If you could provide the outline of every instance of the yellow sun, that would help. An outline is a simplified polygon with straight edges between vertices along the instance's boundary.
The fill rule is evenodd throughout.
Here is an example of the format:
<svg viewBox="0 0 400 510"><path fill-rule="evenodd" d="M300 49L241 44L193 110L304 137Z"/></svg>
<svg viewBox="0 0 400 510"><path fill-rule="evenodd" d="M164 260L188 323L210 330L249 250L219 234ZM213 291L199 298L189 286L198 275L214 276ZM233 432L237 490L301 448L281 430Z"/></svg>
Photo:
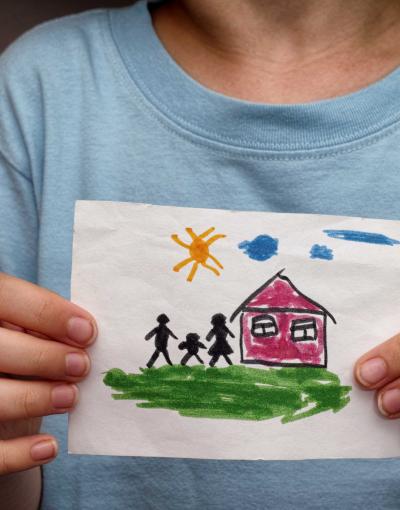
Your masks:
<svg viewBox="0 0 400 510"><path fill-rule="evenodd" d="M213 226L199 235L195 234L192 228L186 228L186 232L188 233L192 240L191 244L186 244L175 234L171 235L171 237L175 242L189 251L190 256L173 267L174 272L179 272L184 267L193 261L193 264L191 270L187 278L187 281L191 282L196 274L199 264L213 272L215 275L219 276L220 272L214 267L206 263L209 258L221 269L223 269L222 265L209 251L209 246L219 239L226 237L224 234L217 234L206 240L205 238L215 230Z"/></svg>

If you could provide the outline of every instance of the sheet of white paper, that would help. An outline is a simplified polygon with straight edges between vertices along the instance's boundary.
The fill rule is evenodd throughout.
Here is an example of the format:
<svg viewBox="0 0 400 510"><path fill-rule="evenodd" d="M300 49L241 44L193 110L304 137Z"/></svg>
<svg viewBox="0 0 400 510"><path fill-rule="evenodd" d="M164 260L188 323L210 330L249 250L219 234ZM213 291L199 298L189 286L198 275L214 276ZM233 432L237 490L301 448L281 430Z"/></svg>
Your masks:
<svg viewBox="0 0 400 510"><path fill-rule="evenodd" d="M99 327L98 341L90 349L92 368L90 376L80 385L81 399L69 423L69 449L70 453L226 459L300 459L309 458L392 457L400 454L399 423L382 419L374 409L373 394L358 389L352 375L354 361L370 348L395 334L400 328L400 291L400 245L366 243L329 237L323 230L346 230L376 233L395 240L400 238L400 222L330 216L264 213L165 207L126 203L80 201L76 207L73 254L72 300L95 314ZM215 340L208 342L205 337L212 327L210 320L215 313L222 313L228 318L226 324L236 337L227 339L234 352L229 355L233 363L248 374L250 370L279 371L287 368L241 363L241 342L244 358L252 357L240 335L251 335L249 318L240 331L241 313L230 323L230 316L246 299L282 269L281 276L289 279L299 292L321 305L320 317L326 320L327 370L340 378L340 384L351 386L349 403L337 412L329 410L282 424L283 412L270 419L242 419L239 413L251 412L252 393L240 398L244 408L236 407L232 417L226 402L232 399L239 378L231 371L226 393L220 392L223 418L203 417L208 405L212 414L215 405L203 395L199 418L194 416L199 397L191 397L192 386L180 380L177 410L168 408L174 399L173 386L145 387L148 399L115 399L111 396L121 392L102 383L105 373L114 367L132 374L149 373L152 378L166 362L162 353L150 370L145 366L155 349L155 336L146 342L144 336L157 326L157 316L165 313L170 319L168 326L178 339L168 338L168 353L177 366L187 351L177 348L189 333L197 333L208 349L199 349L199 354L206 364L211 360L208 350ZM217 269L220 275L200 265L192 281L187 281L193 262L174 272L173 267L191 255L170 237L175 233L186 245L192 242L186 227L199 235L211 227L216 229L204 237L206 241L216 234L225 234L209 246L209 252L224 266L221 270L213 258L207 258L207 264ZM251 245L253 259L237 246L244 241L253 241L260 234L278 240L277 254L264 260L256 242ZM310 249L315 243L332 249L333 260L310 259ZM250 318L264 313L267 307L278 322L282 302L274 304L270 295L269 304L261 303ZM268 363L272 337L254 338L250 341L261 344L258 356ZM227 374L227 363L221 355L214 369L206 368L202 374ZM184 370L204 370L193 356ZM271 398L281 399L283 408L291 398L285 393L277 397L270 393ZM153 408L139 408L140 403L152 401L157 400ZM298 374L311 368L299 366L290 369ZM282 353L281 362L293 361ZM266 385L255 383L254 392ZM321 340L303 340L303 345ZM272 402L268 396L264 406L270 406ZM291 335L284 341L294 343ZM291 307L299 308L299 300ZM300 356L295 362L305 361Z"/></svg>

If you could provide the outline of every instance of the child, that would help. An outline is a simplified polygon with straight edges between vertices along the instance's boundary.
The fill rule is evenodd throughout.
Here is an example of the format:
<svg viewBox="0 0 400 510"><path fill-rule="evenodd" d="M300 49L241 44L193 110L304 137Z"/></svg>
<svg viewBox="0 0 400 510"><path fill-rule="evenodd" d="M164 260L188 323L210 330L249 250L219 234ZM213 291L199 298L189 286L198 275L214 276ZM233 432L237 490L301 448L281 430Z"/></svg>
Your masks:
<svg viewBox="0 0 400 510"><path fill-rule="evenodd" d="M186 342L181 342L178 347L181 350L187 349L187 353L184 356L181 361L181 365L186 365L189 360L194 355L201 364L205 364L198 354L200 348L204 349L207 347L203 343L199 341L201 336L195 333L189 333L186 337Z"/></svg>
<svg viewBox="0 0 400 510"><path fill-rule="evenodd" d="M395 0L175 0L148 4L143 0L125 9L99 9L44 24L19 39L0 59L0 271L0 351L0 372L12 375L0 378L0 474L0 507L28 510L37 509L41 486L39 466L45 464L42 510L145 508L179 509L338 508L398 508L399 461L228 462L224 461L67 456L65 452L66 416L79 398L75 383L84 379L91 365L85 348L96 338L95 317L68 301L69 294L74 206L76 199L112 200L195 207L345 215L399 219L400 157L400 3ZM365 354L356 365L356 379L366 389L377 390L380 413L393 419L400 415L399 336ZM170 430L169 441L179 441L179 431ZM53 414L45 422L39 435L40 417Z"/></svg>

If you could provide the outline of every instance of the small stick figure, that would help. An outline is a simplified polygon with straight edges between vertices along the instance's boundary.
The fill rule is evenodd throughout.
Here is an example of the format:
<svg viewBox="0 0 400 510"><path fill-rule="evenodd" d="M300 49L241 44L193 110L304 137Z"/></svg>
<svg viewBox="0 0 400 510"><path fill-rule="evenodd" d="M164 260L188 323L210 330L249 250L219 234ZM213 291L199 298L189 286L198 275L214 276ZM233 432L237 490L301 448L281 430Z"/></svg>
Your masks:
<svg viewBox="0 0 400 510"><path fill-rule="evenodd" d="M168 364L172 365L167 348L168 342L169 337L171 336L176 339L178 339L176 335L165 325L169 322L169 318L164 314L162 314L157 317L158 324L160 325L156 327L145 336L145 341L149 340L155 335L155 350L147 365L148 368L151 368L161 353L163 354Z"/></svg>
<svg viewBox="0 0 400 510"><path fill-rule="evenodd" d="M187 353L184 356L181 361L181 365L186 365L186 364L192 356L195 356L200 363L205 364L198 354L200 348L207 349L205 345L199 341L200 337L197 333L190 333L186 335L186 342L181 342L178 347L181 350L187 349Z"/></svg>
<svg viewBox="0 0 400 510"><path fill-rule="evenodd" d="M226 325L226 316L221 313L217 313L211 317L211 323L213 327L206 336L206 340L210 342L215 335L215 341L207 353L212 356L212 358L209 363L212 368L216 364L220 356L223 356L229 365L233 365L228 355L234 352L233 351L226 339L228 335L234 338L235 336L228 328Z"/></svg>

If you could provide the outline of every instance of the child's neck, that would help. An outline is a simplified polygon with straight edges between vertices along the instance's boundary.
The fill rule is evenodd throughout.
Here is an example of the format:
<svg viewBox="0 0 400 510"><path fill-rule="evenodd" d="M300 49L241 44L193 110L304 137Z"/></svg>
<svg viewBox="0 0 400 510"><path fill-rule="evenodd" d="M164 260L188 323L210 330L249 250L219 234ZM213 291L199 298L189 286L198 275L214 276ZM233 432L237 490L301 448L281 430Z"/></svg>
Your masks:
<svg viewBox="0 0 400 510"><path fill-rule="evenodd" d="M395 0L219 0L171 0L154 9L152 15L155 29L167 50L179 65L196 80L211 89L230 96L249 101L274 103L295 103L323 99L353 92L379 79L400 65L400 3Z"/></svg>

